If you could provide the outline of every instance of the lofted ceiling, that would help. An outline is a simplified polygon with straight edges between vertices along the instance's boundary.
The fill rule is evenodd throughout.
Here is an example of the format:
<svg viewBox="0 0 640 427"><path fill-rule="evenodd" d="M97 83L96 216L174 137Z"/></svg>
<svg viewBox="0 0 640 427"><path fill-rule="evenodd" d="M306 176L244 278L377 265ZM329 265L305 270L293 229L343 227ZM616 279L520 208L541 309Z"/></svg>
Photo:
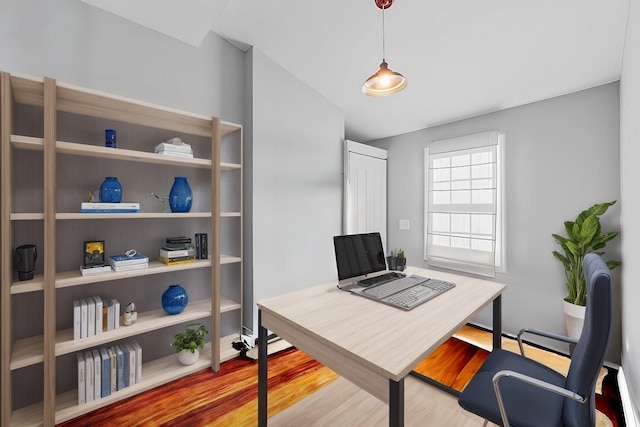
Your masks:
<svg viewBox="0 0 640 427"><path fill-rule="evenodd" d="M360 89L362 82L377 70L382 58L382 13L371 0L332 0L312 1L290 0L82 0L197 47L210 30L244 49L253 46L345 111L346 138L364 142L529 103L615 81L620 78L629 0L397 0L385 13L386 59L390 68L405 75L409 83L404 91L389 97L375 98L364 95Z"/></svg>

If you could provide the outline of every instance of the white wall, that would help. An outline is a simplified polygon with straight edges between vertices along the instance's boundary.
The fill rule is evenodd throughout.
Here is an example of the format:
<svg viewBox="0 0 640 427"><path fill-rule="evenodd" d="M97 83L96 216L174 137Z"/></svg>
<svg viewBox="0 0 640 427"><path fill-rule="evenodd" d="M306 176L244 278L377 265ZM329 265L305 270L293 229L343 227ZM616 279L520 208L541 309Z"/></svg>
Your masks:
<svg viewBox="0 0 640 427"><path fill-rule="evenodd" d="M640 275L640 229L636 222L640 216L640 198L638 194L638 184L640 180L640 118L640 3L636 0L631 0L620 87L620 103L621 125L620 137L621 153L621 193L623 202L621 207L623 268L622 273L622 363L634 407L636 411L635 418L640 421L640 334L637 329L640 322L640 311L637 307L640 297L639 279Z"/></svg>
<svg viewBox="0 0 640 427"><path fill-rule="evenodd" d="M344 112L253 47L248 53L252 67L252 138L245 150L252 150L245 157L251 157L252 182L247 184L246 189L252 200L244 206L252 205L252 212L246 211L246 220L252 223L247 229L251 230L253 270L244 278L253 277L254 302L264 298L337 278L333 249L332 236L340 234L342 223L342 145L344 137Z"/></svg>
<svg viewBox="0 0 640 427"><path fill-rule="evenodd" d="M508 284L503 300L503 323L505 332L514 333L525 326L565 334L562 304L565 295L563 267L550 253L557 248L551 233L564 233L563 221L575 218L580 211L598 202L620 199L619 186L619 99L617 82L588 90L378 141L374 144L388 149L388 189L389 247L404 248L410 264L423 266L423 242L424 180L423 149L430 141L495 129L506 132L507 274L497 274L496 280ZM620 204L616 204L602 219L603 230L619 229ZM609 362L618 362L620 343L618 316L609 356ZM608 257L620 259L619 240L606 248ZM491 326L491 310L485 310L475 320L480 323ZM619 281L614 270L616 308L619 314ZM410 231L399 230L398 219L410 219Z"/></svg>
<svg viewBox="0 0 640 427"><path fill-rule="evenodd" d="M243 123L243 53L226 41L210 32L199 49L131 22L77 0L22 0L18 1L3 1L0 16L0 71L56 78L60 81L201 114L216 116L232 122Z"/></svg>

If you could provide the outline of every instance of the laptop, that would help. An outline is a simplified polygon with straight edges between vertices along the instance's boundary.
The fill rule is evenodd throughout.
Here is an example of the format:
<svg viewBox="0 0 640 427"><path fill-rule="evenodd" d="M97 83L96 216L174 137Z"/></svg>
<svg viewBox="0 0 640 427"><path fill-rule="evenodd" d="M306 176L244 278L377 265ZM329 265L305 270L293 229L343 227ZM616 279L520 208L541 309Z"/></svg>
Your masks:
<svg viewBox="0 0 640 427"><path fill-rule="evenodd" d="M369 299L387 304L403 310L410 310L452 288L456 285L442 280L428 278L416 275L407 276L403 273L387 269L380 233L379 232L334 236L334 248L339 281L338 288Z"/></svg>

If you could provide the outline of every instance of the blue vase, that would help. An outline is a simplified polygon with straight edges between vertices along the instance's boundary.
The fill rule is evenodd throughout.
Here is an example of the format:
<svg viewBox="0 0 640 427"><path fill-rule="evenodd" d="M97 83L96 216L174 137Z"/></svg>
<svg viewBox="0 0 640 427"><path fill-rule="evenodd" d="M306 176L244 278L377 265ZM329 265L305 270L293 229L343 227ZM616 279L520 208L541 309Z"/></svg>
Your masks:
<svg viewBox="0 0 640 427"><path fill-rule="evenodd" d="M172 213L180 213L189 212L191 208L193 197L192 192L186 177L175 177L174 182L169 194L169 202Z"/></svg>
<svg viewBox="0 0 640 427"><path fill-rule="evenodd" d="M188 302L188 295L185 289L178 285L170 285L168 289L163 292L162 297L162 304L163 308L167 314L172 315L178 314L182 312L186 306Z"/></svg>
<svg viewBox="0 0 640 427"><path fill-rule="evenodd" d="M121 202L122 198L122 186L118 181L116 177L106 177L102 184L100 188L100 202L107 203L117 203Z"/></svg>

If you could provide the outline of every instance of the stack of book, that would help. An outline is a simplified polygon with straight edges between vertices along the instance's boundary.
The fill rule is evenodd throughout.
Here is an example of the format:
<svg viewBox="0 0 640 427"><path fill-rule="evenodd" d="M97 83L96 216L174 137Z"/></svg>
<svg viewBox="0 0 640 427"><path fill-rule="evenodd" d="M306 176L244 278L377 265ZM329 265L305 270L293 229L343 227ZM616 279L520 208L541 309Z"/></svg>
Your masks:
<svg viewBox="0 0 640 427"><path fill-rule="evenodd" d="M103 298L98 295L73 301L73 326L74 340L90 337L108 331L116 329L120 327L120 304L116 298Z"/></svg>
<svg viewBox="0 0 640 427"><path fill-rule="evenodd" d="M196 250L192 244L192 239L184 236L178 237L170 237L166 238L165 246L160 249L159 257L159 261L169 266L174 265L190 263L195 262L196 256Z"/></svg>
<svg viewBox="0 0 640 427"><path fill-rule="evenodd" d="M82 202L80 213L135 213L140 212L140 203L124 203L126 202L119 203L87 202Z"/></svg>
<svg viewBox="0 0 640 427"><path fill-rule="evenodd" d="M112 393L141 382L142 372L142 347L135 341L129 341L110 346L77 353L78 387L78 404L83 404L106 397Z"/></svg>
<svg viewBox="0 0 640 427"><path fill-rule="evenodd" d="M135 255L114 255L109 257L109 263L112 269L117 272L147 268L148 266L149 258L145 255L138 253L133 254Z"/></svg>
<svg viewBox="0 0 640 427"><path fill-rule="evenodd" d="M189 158L193 158L193 153L192 149L190 145L185 143L179 138L173 138L165 142L158 144L155 148L155 153L158 154L166 155Z"/></svg>

